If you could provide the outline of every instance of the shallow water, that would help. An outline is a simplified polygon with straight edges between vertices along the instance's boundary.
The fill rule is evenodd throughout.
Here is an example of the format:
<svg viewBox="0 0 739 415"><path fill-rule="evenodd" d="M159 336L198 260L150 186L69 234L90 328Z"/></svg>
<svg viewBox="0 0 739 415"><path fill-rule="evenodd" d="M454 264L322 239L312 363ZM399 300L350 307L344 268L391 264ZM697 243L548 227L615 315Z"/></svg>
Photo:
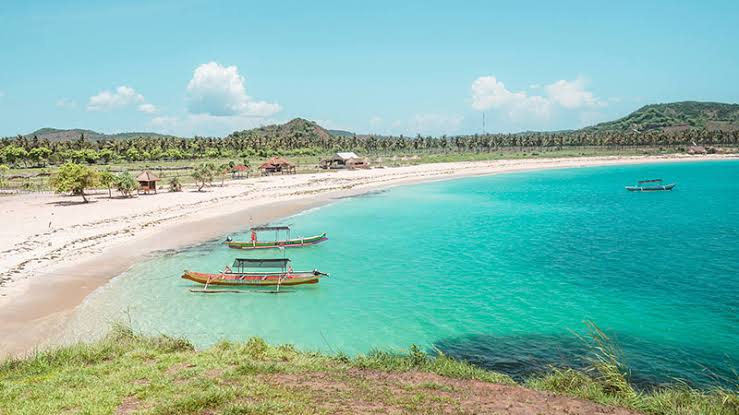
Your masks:
<svg viewBox="0 0 739 415"><path fill-rule="evenodd" d="M237 256L256 257L266 254L232 251L216 241L142 262L94 293L79 309L68 330L70 336L100 335L114 319L126 322L145 332L185 336L202 347L223 338L239 340L258 335L273 343L292 343L303 349L354 354L376 348L401 351L414 343L517 376L544 370L549 364L580 366L586 349L576 335L585 333L585 321L592 321L618 343L637 383L652 384L679 378L698 385L735 382L739 347L739 161L721 161L543 171L464 179L401 187L361 197L342 200L288 219L295 236L328 232L330 241L313 247L286 250L296 269L316 267L332 275L317 285L299 287L284 295L238 294L205 295L189 293L190 282L178 278L184 268L205 271L220 270ZM653 176L679 183L674 192L627 193L622 186ZM247 238L244 228L234 237Z"/></svg>

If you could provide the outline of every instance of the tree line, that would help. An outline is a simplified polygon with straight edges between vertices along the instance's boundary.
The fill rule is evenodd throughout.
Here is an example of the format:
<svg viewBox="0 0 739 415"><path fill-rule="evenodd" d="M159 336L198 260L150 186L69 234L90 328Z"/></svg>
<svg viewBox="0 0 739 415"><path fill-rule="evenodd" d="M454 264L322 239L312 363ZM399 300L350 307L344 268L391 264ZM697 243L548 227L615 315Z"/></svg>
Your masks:
<svg viewBox="0 0 739 415"><path fill-rule="evenodd" d="M123 161L189 160L204 158L232 158L269 157L275 155L318 155L338 151L353 151L368 154L382 154L406 152L492 152L510 149L560 149L570 147L595 146L618 148L641 146L655 146L674 147L695 145L732 146L739 145L739 131L713 131L693 129L669 132L655 130L644 132L608 132L583 130L559 132L531 132L512 134L479 134L447 137L355 135L336 136L328 134L318 134L314 129L297 129L277 134L256 134L253 130L233 133L223 138L203 137L188 138L172 137L143 137L128 139L104 140L86 140L83 134L76 140L58 141L20 136L0 139L0 164L29 167L41 167L48 164L62 164L68 162L80 164L105 164Z"/></svg>
<svg viewBox="0 0 739 415"><path fill-rule="evenodd" d="M59 193L71 192L72 194L81 196L84 203L89 203L86 190L102 187L107 188L109 197L113 197L112 190L117 190L125 198L133 197L135 192L140 189L139 183L130 172L126 171L115 173L108 169L101 170L87 165L71 162L66 162L50 177L49 183L54 190ZM233 166L229 164L217 165L213 163L201 163L195 167L190 174L194 180L198 191L202 191L205 186L212 184L215 178L219 176L223 179ZM177 175L168 180L169 192L182 192L182 183ZM2 184L1 175L0 176L0 185Z"/></svg>

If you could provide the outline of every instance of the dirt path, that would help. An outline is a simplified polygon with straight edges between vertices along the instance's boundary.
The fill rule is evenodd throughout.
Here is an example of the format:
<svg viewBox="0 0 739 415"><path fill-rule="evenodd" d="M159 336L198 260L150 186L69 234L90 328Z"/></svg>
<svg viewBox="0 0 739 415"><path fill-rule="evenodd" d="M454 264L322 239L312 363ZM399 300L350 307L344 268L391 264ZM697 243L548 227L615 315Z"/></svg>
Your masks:
<svg viewBox="0 0 739 415"><path fill-rule="evenodd" d="M573 398L536 391L518 386L503 385L479 381L450 379L434 374L416 372L396 373L354 369L346 373L324 372L268 376L266 380L276 386L286 387L296 393L307 392L314 404L317 412L337 414L499 414L532 415L538 414L599 415L634 415L639 414L626 409L609 407Z"/></svg>

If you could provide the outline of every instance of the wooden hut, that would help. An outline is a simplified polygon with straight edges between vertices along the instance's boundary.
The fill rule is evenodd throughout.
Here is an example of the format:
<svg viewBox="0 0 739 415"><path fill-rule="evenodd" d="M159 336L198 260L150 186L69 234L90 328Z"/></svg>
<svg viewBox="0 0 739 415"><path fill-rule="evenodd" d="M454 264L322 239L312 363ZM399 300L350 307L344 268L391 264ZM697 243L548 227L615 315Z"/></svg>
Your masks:
<svg viewBox="0 0 739 415"><path fill-rule="evenodd" d="M138 191L147 194L152 190L155 194L157 191L156 186L156 182L161 179L155 175L147 170L138 175L136 179L139 183L139 187Z"/></svg>
<svg viewBox="0 0 739 415"><path fill-rule="evenodd" d="M296 166L292 163L285 159L281 157L273 157L266 161L259 167L265 176L266 175L274 173L292 174L296 173Z"/></svg>
<svg viewBox="0 0 739 415"><path fill-rule="evenodd" d="M230 171L231 174L233 179L240 178L242 178L245 173L248 178L249 166L248 166L241 164L243 165L236 165L231 168Z"/></svg>
<svg viewBox="0 0 739 415"><path fill-rule="evenodd" d="M369 165L365 159L359 157L353 152L338 152L331 157L321 160L319 166L324 169L348 169L369 168Z"/></svg>

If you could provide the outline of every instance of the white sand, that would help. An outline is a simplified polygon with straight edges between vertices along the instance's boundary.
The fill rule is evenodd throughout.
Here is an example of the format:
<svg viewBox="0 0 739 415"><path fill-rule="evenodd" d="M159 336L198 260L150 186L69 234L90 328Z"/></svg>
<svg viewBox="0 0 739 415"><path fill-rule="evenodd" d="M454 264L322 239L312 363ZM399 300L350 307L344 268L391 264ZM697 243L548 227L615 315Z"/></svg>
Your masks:
<svg viewBox="0 0 739 415"><path fill-rule="evenodd" d="M229 232L277 219L330 200L391 186L416 182L526 170L606 165L720 159L728 156L681 156L651 157L603 157L443 163L393 168L297 175L281 175L230 181L223 187L213 186L200 193L191 188L177 194L162 190L159 194L142 196L131 199L108 198L107 191L93 196L88 204L80 203L80 197L45 194L35 194L0 197L0 260L0 356L27 351L52 333L87 294L146 255L157 250L174 249L223 236Z"/></svg>

